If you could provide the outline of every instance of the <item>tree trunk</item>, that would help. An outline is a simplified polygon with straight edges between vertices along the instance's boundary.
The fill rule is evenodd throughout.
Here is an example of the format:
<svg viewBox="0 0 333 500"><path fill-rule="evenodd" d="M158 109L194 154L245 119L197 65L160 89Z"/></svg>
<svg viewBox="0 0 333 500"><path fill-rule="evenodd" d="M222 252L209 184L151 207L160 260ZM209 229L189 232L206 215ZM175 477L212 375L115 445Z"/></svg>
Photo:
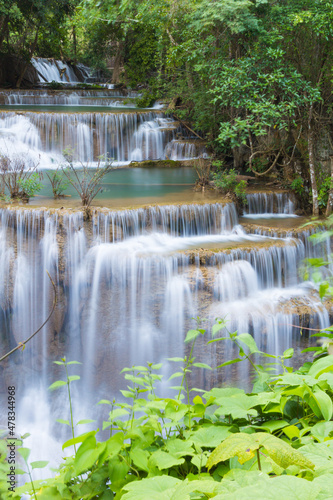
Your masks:
<svg viewBox="0 0 333 500"><path fill-rule="evenodd" d="M309 166L311 185L312 192L313 210L313 216L319 216L318 194L316 178L315 171L314 145L314 132L312 123L313 107L313 103L310 107L308 123L308 146L309 162Z"/></svg>
<svg viewBox="0 0 333 500"><path fill-rule="evenodd" d="M1 16L0 19L0 51L4 40L5 39L8 28L9 17L8 15L6 16Z"/></svg>
<svg viewBox="0 0 333 500"><path fill-rule="evenodd" d="M331 157L330 155L330 159L331 177L331 183L328 200L325 214L327 218L332 213L333 209L333 154Z"/></svg>
<svg viewBox="0 0 333 500"><path fill-rule="evenodd" d="M73 40L74 58L74 62L76 65L77 61L77 45L76 28L74 24L72 28Z"/></svg>
<svg viewBox="0 0 333 500"><path fill-rule="evenodd" d="M117 42L117 50L115 58L113 71L112 74L112 83L114 84L119 83L119 79L122 66L123 58L123 43L124 42L121 41Z"/></svg>
<svg viewBox="0 0 333 500"><path fill-rule="evenodd" d="M16 88L20 88L20 86L21 84L27 69L30 63L31 58L35 50L37 44L38 38L39 27L38 25L36 32L35 38L33 43L29 51L29 59L25 64L18 79L16 84Z"/></svg>

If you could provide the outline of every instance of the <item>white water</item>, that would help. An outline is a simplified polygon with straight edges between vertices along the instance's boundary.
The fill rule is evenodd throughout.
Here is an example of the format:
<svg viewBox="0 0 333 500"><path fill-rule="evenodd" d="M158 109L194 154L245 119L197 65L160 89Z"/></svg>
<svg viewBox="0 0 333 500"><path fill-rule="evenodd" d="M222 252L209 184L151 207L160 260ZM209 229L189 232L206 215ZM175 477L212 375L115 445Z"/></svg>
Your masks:
<svg viewBox="0 0 333 500"><path fill-rule="evenodd" d="M269 218L280 218L297 217L294 212L295 210L295 204L291 197L290 193L267 193L259 192L246 195L247 201L247 206L244 210L243 217L246 217L254 219Z"/></svg>
<svg viewBox="0 0 333 500"><path fill-rule="evenodd" d="M51 60L43 58L32 58L31 62L37 71L41 83L54 81L57 82L68 82L70 83L79 81L72 68L68 64L63 62L59 60Z"/></svg>
<svg viewBox="0 0 333 500"><path fill-rule="evenodd" d="M11 112L1 112L0 117L0 152L10 156L20 155L37 162L40 156L40 168L54 168L64 161L61 152L67 148L74 149L74 157L76 161L93 163L101 155L113 159L115 164L124 162L148 160L165 158L165 148L174 135L176 128L170 118L164 118L161 114L152 112L138 113L116 113L112 114L98 113L36 113L28 112L20 114Z"/></svg>

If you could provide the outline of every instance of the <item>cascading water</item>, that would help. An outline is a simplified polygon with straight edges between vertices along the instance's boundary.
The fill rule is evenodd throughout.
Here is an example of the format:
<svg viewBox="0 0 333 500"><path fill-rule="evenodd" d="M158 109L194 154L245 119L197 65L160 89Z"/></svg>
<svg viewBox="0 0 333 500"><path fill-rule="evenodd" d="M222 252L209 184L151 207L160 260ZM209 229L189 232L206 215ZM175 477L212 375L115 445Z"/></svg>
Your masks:
<svg viewBox="0 0 333 500"><path fill-rule="evenodd" d="M37 72L40 82L42 83L55 81L56 82L67 82L69 83L80 82L72 67L65 63L59 60L40 58L32 58L31 61ZM86 75L87 70L83 71Z"/></svg>
<svg viewBox="0 0 333 500"><path fill-rule="evenodd" d="M0 150L10 155L19 154L33 158L42 156L41 167L56 167L63 152L68 147L74 150L75 160L82 162L94 162L101 155L112 159L116 162L124 162L154 159L163 159L165 147L173 137L176 127L171 119L164 118L162 114L154 112L128 113L38 113L27 112L19 114L11 112L1 112L0 117Z"/></svg>
<svg viewBox="0 0 333 500"><path fill-rule="evenodd" d="M74 411L81 415L102 397L114 397L121 383L117 376L123 367L182 355L184 332L193 325L191 318L195 315L206 317L211 325L216 317L227 317L231 331L251 332L260 349L280 354L300 339L298 327L311 318L311 327L321 328L329 325L328 312L320 301L312 283L304 283L298 271L301 260L315 251L317 256L327 256L328 246L322 245L315 250L311 241L304 245L304 236L280 238L245 233L239 225L235 206L217 204L150 207L146 209L97 212L91 222L84 222L82 213L69 213L28 210L1 210L1 236L0 251L1 273L0 291L3 344L8 349L26 337L42 323L52 305L52 288L45 270L50 272L57 288L58 302L56 312L48 324L5 369L4 388L15 381L18 392L25 395L20 402L18 413L24 421L19 425L26 430L38 426L38 433L50 431L48 421L42 422L25 405L38 394L43 404L43 415L63 418L60 403L50 409L45 389L58 375L51 361L63 356L83 362L81 375L85 389L84 393L74 393ZM218 365L235 354L228 345L221 350L201 346L197 354L202 361ZM246 368L239 367L238 376L246 380ZM24 416L30 415L28 424Z"/></svg>
<svg viewBox="0 0 333 500"><path fill-rule="evenodd" d="M295 213L295 204L291 197L290 193L272 193L256 192L258 193L246 194L247 206L244 210L244 217L255 218L272 218L276 217L280 218L289 217L296 217Z"/></svg>

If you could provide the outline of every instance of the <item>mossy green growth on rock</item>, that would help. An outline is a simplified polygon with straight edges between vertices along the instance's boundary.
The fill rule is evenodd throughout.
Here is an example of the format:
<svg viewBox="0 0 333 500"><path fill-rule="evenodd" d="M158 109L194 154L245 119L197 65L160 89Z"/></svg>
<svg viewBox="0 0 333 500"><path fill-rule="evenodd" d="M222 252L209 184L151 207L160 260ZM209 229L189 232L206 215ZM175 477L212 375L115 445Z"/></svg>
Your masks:
<svg viewBox="0 0 333 500"><path fill-rule="evenodd" d="M178 168L183 166L183 162L179 161L167 160L147 160L149 161L136 162L132 162L127 166L130 168L153 168L157 167L162 168Z"/></svg>

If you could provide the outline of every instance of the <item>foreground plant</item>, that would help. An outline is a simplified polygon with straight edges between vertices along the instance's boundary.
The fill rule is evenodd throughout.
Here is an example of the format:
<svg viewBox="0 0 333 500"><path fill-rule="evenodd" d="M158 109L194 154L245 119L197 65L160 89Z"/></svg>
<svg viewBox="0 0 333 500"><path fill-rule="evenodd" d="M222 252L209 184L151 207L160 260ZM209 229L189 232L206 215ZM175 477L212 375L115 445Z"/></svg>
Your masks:
<svg viewBox="0 0 333 500"><path fill-rule="evenodd" d="M133 366L123 370L128 387L121 391L124 401L102 400L98 403L110 408L102 429L109 435L97 439L98 429L75 436L69 384L80 377L67 374L70 363L64 358L58 363L66 369L66 380L56 381L49 389L56 389L67 386L70 406L70 420L59 421L70 426L73 437L63 444L63 450L78 446L70 457L64 459L54 478L29 483L9 495L4 488L4 483L0 482L2 498L18 499L25 492L33 494L34 487L37 499L122 499L126 500L167 499L223 499L256 498L325 499L330 498L332 485L333 429L333 358L324 347L314 362L308 362L296 371L284 362L292 356L292 350L288 350L281 356L272 356L259 351L252 336L228 331L225 320L220 319L213 328L213 338L210 342L232 342L238 346L238 358L223 363L222 367L246 361L251 363L256 377L252 392L248 393L239 388L216 387L208 391L191 388L191 377L192 368L210 369L209 366L196 360L194 354L194 343L206 333L199 325L187 333L188 355L171 360L181 364L181 368L170 378L181 378L174 397L158 397L161 364L148 363L144 366ZM269 376L272 365L265 367L255 362L259 356L270 357L279 372ZM193 391L198 394L191 400Z"/></svg>

